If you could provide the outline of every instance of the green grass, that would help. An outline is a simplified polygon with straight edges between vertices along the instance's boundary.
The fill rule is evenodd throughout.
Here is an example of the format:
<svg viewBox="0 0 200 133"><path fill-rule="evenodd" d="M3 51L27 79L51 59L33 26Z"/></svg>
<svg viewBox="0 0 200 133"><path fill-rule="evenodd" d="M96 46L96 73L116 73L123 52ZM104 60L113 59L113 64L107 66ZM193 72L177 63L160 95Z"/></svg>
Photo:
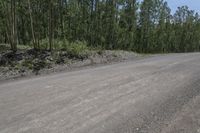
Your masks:
<svg viewBox="0 0 200 133"><path fill-rule="evenodd" d="M90 50L90 49L85 41L80 41L70 42L66 40L60 40L56 39L54 40L53 49L55 51L66 51L73 55L78 55L84 52L86 52ZM48 39L43 39L42 41L41 39L39 46L41 50L47 50L48 48ZM17 45L18 50L27 50L32 48L34 47L29 44L27 45ZM8 44L0 44L0 52L1 52L5 51L10 50L10 45Z"/></svg>
<svg viewBox="0 0 200 133"><path fill-rule="evenodd" d="M10 45L8 44L0 44L0 52L4 52L10 50ZM27 50L32 48L28 45L19 45L17 46L18 50Z"/></svg>

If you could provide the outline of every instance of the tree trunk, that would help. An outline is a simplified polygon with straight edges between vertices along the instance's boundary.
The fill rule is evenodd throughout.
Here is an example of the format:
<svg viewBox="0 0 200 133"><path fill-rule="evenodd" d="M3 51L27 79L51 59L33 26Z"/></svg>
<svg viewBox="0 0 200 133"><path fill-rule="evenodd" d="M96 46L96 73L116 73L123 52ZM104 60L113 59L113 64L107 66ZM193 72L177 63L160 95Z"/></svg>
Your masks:
<svg viewBox="0 0 200 133"><path fill-rule="evenodd" d="M17 50L17 36L16 21L16 1L15 0L11 0L11 7L12 21L12 32L11 30L12 39L11 37L12 41L11 40L12 43L11 48L13 51L14 52L18 51Z"/></svg>
<svg viewBox="0 0 200 133"><path fill-rule="evenodd" d="M38 46L36 41L34 27L33 22L32 11L31 4L30 0L28 0L29 10L29 14L31 25L31 30L33 42L34 49L35 49L39 48L36 46Z"/></svg>
<svg viewBox="0 0 200 133"><path fill-rule="evenodd" d="M63 14L63 5L64 3L63 2L65 1L61 0L59 2L59 6L60 14L59 12L60 16L60 24L61 34L61 38L64 39L64 27Z"/></svg>
<svg viewBox="0 0 200 133"><path fill-rule="evenodd" d="M52 1L53 0L50 0L49 3L49 50L52 51L53 39L53 5L51 4L53 4Z"/></svg>

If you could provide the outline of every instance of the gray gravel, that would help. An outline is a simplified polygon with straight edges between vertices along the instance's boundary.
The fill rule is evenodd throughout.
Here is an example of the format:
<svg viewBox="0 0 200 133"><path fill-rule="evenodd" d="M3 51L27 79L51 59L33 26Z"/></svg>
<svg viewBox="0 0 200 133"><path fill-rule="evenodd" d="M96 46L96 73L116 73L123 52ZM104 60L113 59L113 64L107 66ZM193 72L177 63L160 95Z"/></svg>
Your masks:
<svg viewBox="0 0 200 133"><path fill-rule="evenodd" d="M155 56L135 61L131 61L115 64L65 73L60 73L52 75L4 83L0 84L0 133L200 133L200 53L190 53L188 54L172 54L161 56Z"/></svg>

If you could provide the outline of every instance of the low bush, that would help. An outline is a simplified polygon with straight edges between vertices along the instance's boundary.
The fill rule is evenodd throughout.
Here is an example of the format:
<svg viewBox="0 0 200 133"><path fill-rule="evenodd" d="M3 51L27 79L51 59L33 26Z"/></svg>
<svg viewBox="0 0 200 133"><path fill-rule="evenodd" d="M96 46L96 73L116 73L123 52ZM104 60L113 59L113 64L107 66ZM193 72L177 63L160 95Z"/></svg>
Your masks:
<svg viewBox="0 0 200 133"><path fill-rule="evenodd" d="M39 48L43 50L46 49L44 50L48 49L49 41L46 37L45 39L40 40L39 44Z"/></svg>
<svg viewBox="0 0 200 133"><path fill-rule="evenodd" d="M60 40L56 39L55 41L54 39L54 46L53 44L54 51L65 51L67 54L69 58L74 58L83 59L88 57L89 51L90 49L85 41L80 41L70 42L66 40ZM48 39L44 39L40 41L40 48L43 49L47 49L48 43Z"/></svg>
<svg viewBox="0 0 200 133"><path fill-rule="evenodd" d="M67 49L67 48L69 45L70 44L69 41L65 40L58 40L58 39L54 41L54 49L57 50L63 50Z"/></svg>
<svg viewBox="0 0 200 133"><path fill-rule="evenodd" d="M86 42L83 42L78 41L71 43L67 46L65 50L66 50L66 51L72 59L74 56L74 58L78 58L83 59L88 57L89 52L89 48L87 46Z"/></svg>

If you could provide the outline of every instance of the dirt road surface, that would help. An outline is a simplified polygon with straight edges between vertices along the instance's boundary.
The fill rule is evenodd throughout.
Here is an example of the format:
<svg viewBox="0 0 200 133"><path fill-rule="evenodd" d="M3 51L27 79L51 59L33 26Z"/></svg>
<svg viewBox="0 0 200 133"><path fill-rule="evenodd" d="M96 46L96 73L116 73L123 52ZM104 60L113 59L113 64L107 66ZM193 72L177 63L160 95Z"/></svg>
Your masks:
<svg viewBox="0 0 200 133"><path fill-rule="evenodd" d="M173 54L151 57L135 61L131 61L99 67L64 73L9 82L0 84L0 133L200 133L200 53L191 53L187 54Z"/></svg>

